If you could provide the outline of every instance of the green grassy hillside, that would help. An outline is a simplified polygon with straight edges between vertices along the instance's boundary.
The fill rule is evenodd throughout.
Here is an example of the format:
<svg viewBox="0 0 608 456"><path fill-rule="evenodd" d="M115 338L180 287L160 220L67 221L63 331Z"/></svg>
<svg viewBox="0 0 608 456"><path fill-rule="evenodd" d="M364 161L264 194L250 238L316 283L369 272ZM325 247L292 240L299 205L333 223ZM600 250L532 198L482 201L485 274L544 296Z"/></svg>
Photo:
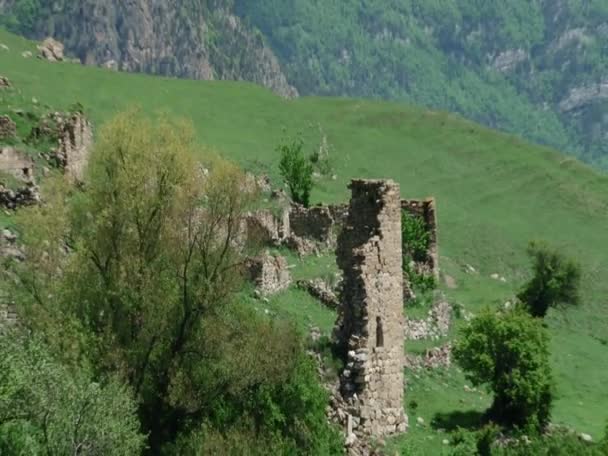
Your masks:
<svg viewBox="0 0 608 456"><path fill-rule="evenodd" d="M584 268L583 304L579 308L552 312L546 320L552 335L553 362L559 386L553 419L599 438L608 415L608 307L605 300L608 295L608 178L564 155L476 125L454 115L397 104L345 99L309 98L287 101L250 84L185 81L122 73L70 64L53 64L20 55L23 50L33 48L30 43L0 30L0 42L6 43L11 50L0 52L0 73L11 80L19 94L0 94L2 108L10 110L9 102L31 103L34 96L40 104L63 108L80 101L94 122L98 125L120 110L136 103L146 111L162 110L192 119L200 141L225 155L239 161L246 168L269 173L278 184L274 147L286 133L302 132L308 147L318 144L320 126L331 145L337 178L320 181L312 196L314 202L344 201L348 198L347 183L352 177L391 178L400 183L403 197L436 196L438 203L441 270L456 279L457 289L445 290L452 302L462 303L471 312L485 305L498 305L511 298L527 273L526 246L530 239L545 239L581 261ZM443 438L437 432L413 424L420 415L428 423L439 413L484 409L487 397L464 392L462 374L455 370L409 377L406 405L413 399L418 403L417 411L410 413L411 436L438 452ZM328 326L329 313L293 290L268 303L272 310ZM298 264L298 274L311 275L310 264ZM489 278L495 272L507 278L506 284ZM473 266L478 273L465 273L466 264ZM325 269L328 263L315 259ZM404 445L403 437L394 444Z"/></svg>

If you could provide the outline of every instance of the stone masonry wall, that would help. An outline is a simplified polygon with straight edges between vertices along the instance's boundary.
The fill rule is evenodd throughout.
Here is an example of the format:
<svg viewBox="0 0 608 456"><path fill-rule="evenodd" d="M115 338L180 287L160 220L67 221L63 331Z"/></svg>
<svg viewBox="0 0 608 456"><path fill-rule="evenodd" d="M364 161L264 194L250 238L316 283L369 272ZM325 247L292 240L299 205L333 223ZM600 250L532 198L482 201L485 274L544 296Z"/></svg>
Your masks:
<svg viewBox="0 0 608 456"><path fill-rule="evenodd" d="M434 198L428 198L424 200L401 200L401 208L414 216L420 217L425 221L426 228L430 235L430 244L427 253L427 260L422 264L416 265L419 273L430 272L438 281L439 277L439 266L437 228L436 205Z"/></svg>
<svg viewBox="0 0 608 456"><path fill-rule="evenodd" d="M293 204L289 214L290 236L314 242L322 248L334 248L335 246L338 234L346 220L348 206L344 205L322 205L306 208L297 204Z"/></svg>
<svg viewBox="0 0 608 456"><path fill-rule="evenodd" d="M288 288L291 283L291 277L286 259L279 255L272 255L267 251L257 257L247 259L245 265L248 278L255 284L257 292L263 296L268 296L276 293Z"/></svg>
<svg viewBox="0 0 608 456"><path fill-rule="evenodd" d="M374 180L353 180L350 186L352 193L347 221L338 239L337 261L344 274L342 301L341 327L337 333L341 347L345 353L345 368L341 374L341 394L349 405L349 423L353 433L357 438L378 437L407 430L407 420L403 408L404 386L404 339L403 288L401 245L401 204L398 185L392 181Z"/></svg>
<svg viewBox="0 0 608 456"><path fill-rule="evenodd" d="M93 132L91 124L83 114L76 112L58 122L59 128L59 145L55 151L55 154L60 164L64 169L66 174L75 181L80 182L83 180L85 170L93 143Z"/></svg>

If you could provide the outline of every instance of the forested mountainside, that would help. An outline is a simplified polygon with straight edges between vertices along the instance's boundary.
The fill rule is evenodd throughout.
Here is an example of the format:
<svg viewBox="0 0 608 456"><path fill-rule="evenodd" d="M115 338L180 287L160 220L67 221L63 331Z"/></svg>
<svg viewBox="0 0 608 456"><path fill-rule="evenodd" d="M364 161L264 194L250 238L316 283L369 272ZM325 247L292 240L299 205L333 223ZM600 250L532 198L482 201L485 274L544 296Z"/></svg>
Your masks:
<svg viewBox="0 0 608 456"><path fill-rule="evenodd" d="M87 0L79 2L56 1L48 7L43 0L0 0L0 7L5 13L2 21L13 30L37 39L49 33L66 43L68 49L86 63L103 63L114 59L122 69L196 78L243 79L261 83L282 94L295 95L292 85L303 95L342 95L403 100L438 109L458 112L472 119L572 153L593 164L608 168L608 3L604 0L280 0L197 0L186 2L151 0Z"/></svg>
<svg viewBox="0 0 608 456"><path fill-rule="evenodd" d="M86 64L102 65L126 71L143 72L161 75L208 80L216 79L247 80L263 85L286 97L296 96L297 92L288 83L273 52L266 46L261 35L243 24L222 1L195 0L185 2L181 0L84 0L76 2L68 0L0 0L1 23L12 30L33 38L41 38L50 34L63 42L69 52Z"/></svg>

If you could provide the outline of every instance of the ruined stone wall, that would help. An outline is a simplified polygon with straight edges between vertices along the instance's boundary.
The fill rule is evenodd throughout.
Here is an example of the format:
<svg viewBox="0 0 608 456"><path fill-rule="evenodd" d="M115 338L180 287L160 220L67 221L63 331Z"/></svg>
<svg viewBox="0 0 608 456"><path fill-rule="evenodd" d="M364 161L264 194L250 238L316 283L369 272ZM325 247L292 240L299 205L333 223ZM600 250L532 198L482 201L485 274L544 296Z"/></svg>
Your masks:
<svg viewBox="0 0 608 456"><path fill-rule="evenodd" d="M90 123L83 114L76 112L58 122L59 126L59 145L55 151L55 156L57 157L60 164L64 169L66 174L76 181L81 182L83 179L85 170L93 143L93 134L92 127Z"/></svg>
<svg viewBox="0 0 608 456"><path fill-rule="evenodd" d="M20 153L14 147L2 147L0 150L0 171L11 175L17 179L25 181L33 180L33 169L34 165L32 160Z"/></svg>
<svg viewBox="0 0 608 456"><path fill-rule="evenodd" d="M407 430L407 420L403 408L404 386L404 341L403 284L401 242L401 203L398 184L391 181L373 180L353 180L350 186L352 193L347 221L338 239L337 261L344 274L342 301L341 327L337 333L346 356L345 368L341 374L341 394L350 405L352 432L358 436L381 436Z"/></svg>
<svg viewBox="0 0 608 456"><path fill-rule="evenodd" d="M401 200L401 208L414 216L421 217L424 221L428 232L430 236L430 244L427 253L427 258L424 264L416 265L419 273L427 272L431 274L438 280L439 278L439 265L436 210L436 203L434 198L429 198L422 200Z"/></svg>
<svg viewBox="0 0 608 456"><path fill-rule="evenodd" d="M245 265L248 278L255 284L257 292L264 296L270 295L281 291L289 287L291 283L291 277L286 259L279 255L272 255L267 251L257 257L247 259Z"/></svg>
<svg viewBox="0 0 608 456"><path fill-rule="evenodd" d="M334 248L335 246L338 234L345 222L348 212L348 205L322 205L306 208L297 204L293 204L290 211L289 215L290 235L302 239L314 242L323 248Z"/></svg>

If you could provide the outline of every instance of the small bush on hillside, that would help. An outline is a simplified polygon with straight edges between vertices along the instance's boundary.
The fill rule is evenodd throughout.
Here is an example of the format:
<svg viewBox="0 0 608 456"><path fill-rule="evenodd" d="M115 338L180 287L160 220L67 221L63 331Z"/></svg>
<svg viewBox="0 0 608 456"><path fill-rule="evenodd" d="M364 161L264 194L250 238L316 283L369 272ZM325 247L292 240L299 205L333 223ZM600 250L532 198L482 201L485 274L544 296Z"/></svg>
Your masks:
<svg viewBox="0 0 608 456"><path fill-rule="evenodd" d="M518 296L533 316L538 317L544 317L550 307L554 307L560 304L578 304L580 300L579 293L581 273L580 266L574 261L567 258L559 252L550 248L546 244L532 242L528 248L528 253L533 262L533 268L534 276L524 287Z"/></svg>
<svg viewBox="0 0 608 456"><path fill-rule="evenodd" d="M553 384L549 362L548 335L541 323L520 310L501 313L486 309L480 314L463 330L454 348L455 359L464 370L468 379L475 385L488 385L494 394L494 400L488 414L493 421L511 427L525 427L539 431L548 423L552 398Z"/></svg>
<svg viewBox="0 0 608 456"><path fill-rule="evenodd" d="M292 198L295 202L308 207L310 202L310 195L313 184L312 176L313 172L313 167L311 161L304 155L303 148L303 142L300 137L290 143L278 145L277 149L280 154L279 170L281 175L288 186Z"/></svg>

